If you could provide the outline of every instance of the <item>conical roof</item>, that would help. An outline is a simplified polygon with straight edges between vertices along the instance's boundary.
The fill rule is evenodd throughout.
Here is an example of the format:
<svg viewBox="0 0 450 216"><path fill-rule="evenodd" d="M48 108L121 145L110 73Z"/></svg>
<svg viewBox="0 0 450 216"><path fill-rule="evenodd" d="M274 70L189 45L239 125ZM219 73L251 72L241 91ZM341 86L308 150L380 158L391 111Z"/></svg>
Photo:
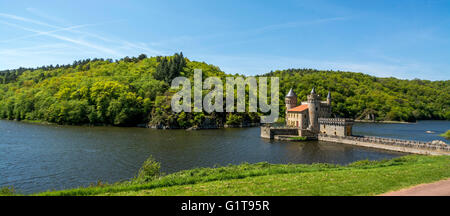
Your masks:
<svg viewBox="0 0 450 216"><path fill-rule="evenodd" d="M330 99L331 99L331 92L329 90L327 98Z"/></svg>
<svg viewBox="0 0 450 216"><path fill-rule="evenodd" d="M291 88L287 95L285 96L288 97L297 97L297 96L294 92L292 88Z"/></svg>
<svg viewBox="0 0 450 216"><path fill-rule="evenodd" d="M314 86L311 92L311 94L316 94L315 88Z"/></svg>

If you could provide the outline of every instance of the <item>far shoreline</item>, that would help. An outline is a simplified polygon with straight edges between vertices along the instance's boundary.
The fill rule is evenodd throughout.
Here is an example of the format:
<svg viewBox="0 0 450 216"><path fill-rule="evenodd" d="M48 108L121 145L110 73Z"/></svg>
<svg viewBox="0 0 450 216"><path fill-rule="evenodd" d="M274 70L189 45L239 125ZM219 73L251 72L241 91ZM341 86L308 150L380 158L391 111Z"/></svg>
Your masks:
<svg viewBox="0 0 450 216"><path fill-rule="evenodd" d="M219 129L234 128L243 128L258 127L262 125L261 123L247 123L236 125L227 125L227 124L216 127L195 127L195 126L187 128L171 127L165 127L163 126L159 127L154 125L144 124L135 124L123 125L101 124L70 124L64 123L60 124L58 123L50 122L43 120L26 120L8 119L4 119L0 118L0 121L5 121L23 123L35 125L54 126L68 126L91 127L105 127L128 128L142 128L156 130L184 130L188 131L203 130Z"/></svg>
<svg viewBox="0 0 450 216"><path fill-rule="evenodd" d="M42 125L65 126L73 126L96 127L109 127L128 128L132 127L137 128L143 128L159 130L184 130L188 131L197 130L220 129L227 128L241 128L258 127L264 124L258 123L249 123L238 125L224 125L220 127L197 127L181 128L159 127L152 125L145 124L127 125L122 125L100 124L67 124L65 123L61 124L47 121L43 120L26 120L8 119L4 119L0 118L0 120L7 121L20 122L29 124ZM415 122L397 121L389 121L385 120L381 121L363 120L353 120L357 123L369 123L392 124L416 124L420 121L448 121L450 120L434 119L424 119L420 120L416 120Z"/></svg>

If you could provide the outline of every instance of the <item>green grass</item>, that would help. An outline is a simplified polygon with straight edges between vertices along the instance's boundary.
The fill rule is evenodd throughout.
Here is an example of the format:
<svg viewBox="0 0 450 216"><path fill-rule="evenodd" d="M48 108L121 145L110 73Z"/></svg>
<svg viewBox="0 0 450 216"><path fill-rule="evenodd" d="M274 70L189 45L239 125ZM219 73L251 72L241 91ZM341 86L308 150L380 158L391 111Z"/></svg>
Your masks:
<svg viewBox="0 0 450 216"><path fill-rule="evenodd" d="M59 191L50 191L32 195L47 196L103 195L149 195L153 196L166 195L375 195L423 183L427 183L445 179L450 177L450 156L431 156L409 155L391 160L375 161L360 161L344 166L329 164L314 164L310 165L300 164L273 164L265 163L233 165L215 168L200 168L182 171L157 178L145 183L139 183L133 180L110 185L103 185Z"/></svg>
<svg viewBox="0 0 450 216"><path fill-rule="evenodd" d="M450 139L450 130L447 130L446 132L440 135L441 136L447 139Z"/></svg>

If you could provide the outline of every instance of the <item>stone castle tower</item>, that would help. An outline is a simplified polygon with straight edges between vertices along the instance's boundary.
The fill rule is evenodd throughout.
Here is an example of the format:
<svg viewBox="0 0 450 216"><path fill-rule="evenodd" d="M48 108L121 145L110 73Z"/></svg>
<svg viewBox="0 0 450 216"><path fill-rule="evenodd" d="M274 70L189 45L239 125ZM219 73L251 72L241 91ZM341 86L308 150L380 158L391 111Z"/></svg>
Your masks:
<svg viewBox="0 0 450 216"><path fill-rule="evenodd" d="M310 95L307 96L308 105L309 119L310 120L308 129L312 131L313 132L317 132L319 131L319 127L318 116L321 102L320 101L320 96L316 94L315 89L316 88L313 88Z"/></svg>
<svg viewBox="0 0 450 216"><path fill-rule="evenodd" d="M311 92L307 97L307 101L302 101L298 107L297 104L297 97L291 88L285 99L286 109L286 125L289 127L296 127L303 130L307 130L311 132L316 134L319 132L320 128L319 118L331 118L331 95L330 91L325 101L321 101L321 97L316 92L314 87Z"/></svg>
<svg viewBox="0 0 450 216"><path fill-rule="evenodd" d="M288 93L285 98L286 109L286 113L287 115L287 111L297 106L297 96L294 92L292 88L291 88L289 92Z"/></svg>

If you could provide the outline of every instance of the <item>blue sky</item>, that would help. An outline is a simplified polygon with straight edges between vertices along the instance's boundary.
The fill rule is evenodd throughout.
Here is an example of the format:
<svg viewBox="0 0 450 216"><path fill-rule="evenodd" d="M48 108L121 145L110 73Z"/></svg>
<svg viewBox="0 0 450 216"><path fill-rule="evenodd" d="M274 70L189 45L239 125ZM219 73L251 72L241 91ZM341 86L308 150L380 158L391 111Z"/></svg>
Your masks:
<svg viewBox="0 0 450 216"><path fill-rule="evenodd" d="M7 69L71 63L75 60L98 57L115 59L144 53L150 56L171 54L181 51L190 59L217 65L227 73L253 75L265 73L271 70L294 68L309 68L354 71L384 77L390 76L407 79L450 80L450 1L349 1L247 1L243 0L211 1L156 1L142 0L118 1L114 0L102 1L33 0L27 1L0 0L0 70Z"/></svg>

